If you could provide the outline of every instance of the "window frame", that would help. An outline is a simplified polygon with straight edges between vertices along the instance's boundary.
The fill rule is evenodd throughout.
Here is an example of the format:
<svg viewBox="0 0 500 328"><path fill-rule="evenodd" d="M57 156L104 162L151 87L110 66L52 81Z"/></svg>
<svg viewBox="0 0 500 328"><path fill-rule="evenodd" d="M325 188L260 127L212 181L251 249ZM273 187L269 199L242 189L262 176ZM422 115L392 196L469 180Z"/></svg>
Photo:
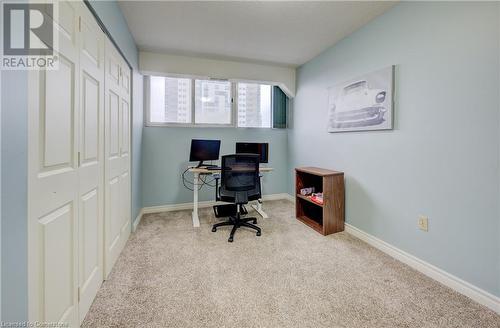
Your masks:
<svg viewBox="0 0 500 328"><path fill-rule="evenodd" d="M268 85L272 87L277 85L269 82L268 82L214 78L198 76L176 75L152 73L145 75L144 86L144 127L167 127L190 128L227 128L250 129L274 129L272 122L273 122L273 92L271 92L271 106L270 117L271 127L242 127L238 126L238 83L251 83ZM150 77L153 76L171 78L183 78L191 80L191 123L159 122L151 122L151 99L150 101L151 86ZM227 124L199 123L195 123L196 99L196 93L195 88L196 80L218 81L230 83L231 111L231 122Z"/></svg>

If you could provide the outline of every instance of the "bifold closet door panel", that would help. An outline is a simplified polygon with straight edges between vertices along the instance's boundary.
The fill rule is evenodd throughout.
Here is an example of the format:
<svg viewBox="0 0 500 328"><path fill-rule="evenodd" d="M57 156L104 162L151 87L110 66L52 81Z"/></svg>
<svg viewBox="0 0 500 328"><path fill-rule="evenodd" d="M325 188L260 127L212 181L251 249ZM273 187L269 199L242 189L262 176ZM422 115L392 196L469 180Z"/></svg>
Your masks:
<svg viewBox="0 0 500 328"><path fill-rule="evenodd" d="M130 234L131 228L131 186L130 163L130 143L131 119L130 74L130 70L122 58L121 63L121 113L120 154L122 162L121 185L122 190L121 197L121 202L123 211L122 218L122 232L124 236L124 245Z"/></svg>
<svg viewBox="0 0 500 328"><path fill-rule="evenodd" d="M105 209L105 252L104 256L105 270L105 277L109 274L129 236L131 227L130 216L130 117L130 73L124 79L123 74L124 61L111 42L106 39L105 61L106 65L105 82Z"/></svg>
<svg viewBox="0 0 500 328"><path fill-rule="evenodd" d="M78 215L79 210L78 179L78 155L79 141L78 106L80 90L79 74L78 3L68 2L59 2L59 17L55 18L59 39L59 66L58 70L34 71L29 72L28 155L28 193L29 305L29 320L53 322L66 322L73 326L78 326L78 301L77 297L78 283Z"/></svg>
<svg viewBox="0 0 500 328"><path fill-rule="evenodd" d="M104 198L104 98L104 70L105 35L93 17L88 10L83 10L80 17L80 109L79 121L80 131L80 137L79 198L80 205L79 218L79 283L80 288L79 317L82 322L94 299L104 278L103 262Z"/></svg>

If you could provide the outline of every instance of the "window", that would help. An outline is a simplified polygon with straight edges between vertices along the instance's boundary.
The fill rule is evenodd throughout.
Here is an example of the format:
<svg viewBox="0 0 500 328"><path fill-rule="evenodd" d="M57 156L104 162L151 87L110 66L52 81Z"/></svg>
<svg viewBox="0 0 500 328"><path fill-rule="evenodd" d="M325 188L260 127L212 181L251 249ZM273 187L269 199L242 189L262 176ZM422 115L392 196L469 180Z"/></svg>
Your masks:
<svg viewBox="0 0 500 328"><path fill-rule="evenodd" d="M231 83L226 81L202 80L195 80L195 124L232 124L232 119L231 110L232 106L231 91Z"/></svg>
<svg viewBox="0 0 500 328"><path fill-rule="evenodd" d="M183 78L174 78L150 76L150 123L191 123L192 119L191 118L191 80Z"/></svg>
<svg viewBox="0 0 500 328"><path fill-rule="evenodd" d="M154 76L149 76L146 80L146 91L149 101L146 124L150 125L221 126L255 128L286 128L286 124L277 124L277 119L286 121L286 96L279 87L267 84L243 82L233 82L222 80L200 79Z"/></svg>
<svg viewBox="0 0 500 328"><path fill-rule="evenodd" d="M238 115L237 119L238 123L238 127L246 127L269 128L271 127L271 110L272 106L271 87L270 85L247 83L238 83Z"/></svg>

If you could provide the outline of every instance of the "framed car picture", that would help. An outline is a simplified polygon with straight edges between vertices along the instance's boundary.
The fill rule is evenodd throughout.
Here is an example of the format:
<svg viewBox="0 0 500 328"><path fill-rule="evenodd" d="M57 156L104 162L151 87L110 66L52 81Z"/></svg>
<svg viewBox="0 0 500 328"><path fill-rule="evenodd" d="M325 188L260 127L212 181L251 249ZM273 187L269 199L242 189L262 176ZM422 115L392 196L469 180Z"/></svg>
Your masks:
<svg viewBox="0 0 500 328"><path fill-rule="evenodd" d="M387 130L393 128L393 93L394 65L380 70L369 73L357 78L338 84L333 87L329 88L328 132L366 131L367 130Z"/></svg>

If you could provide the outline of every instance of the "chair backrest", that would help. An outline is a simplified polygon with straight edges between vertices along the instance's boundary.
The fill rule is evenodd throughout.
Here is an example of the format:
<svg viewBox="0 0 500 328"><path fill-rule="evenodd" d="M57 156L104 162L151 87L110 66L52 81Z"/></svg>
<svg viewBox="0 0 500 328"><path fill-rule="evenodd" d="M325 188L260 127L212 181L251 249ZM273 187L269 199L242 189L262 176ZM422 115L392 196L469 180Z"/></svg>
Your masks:
<svg viewBox="0 0 500 328"><path fill-rule="evenodd" d="M259 165L259 156L255 154L235 154L233 155L228 155L222 156L221 175L221 188L230 191L236 191L234 192L245 191L260 190Z"/></svg>

